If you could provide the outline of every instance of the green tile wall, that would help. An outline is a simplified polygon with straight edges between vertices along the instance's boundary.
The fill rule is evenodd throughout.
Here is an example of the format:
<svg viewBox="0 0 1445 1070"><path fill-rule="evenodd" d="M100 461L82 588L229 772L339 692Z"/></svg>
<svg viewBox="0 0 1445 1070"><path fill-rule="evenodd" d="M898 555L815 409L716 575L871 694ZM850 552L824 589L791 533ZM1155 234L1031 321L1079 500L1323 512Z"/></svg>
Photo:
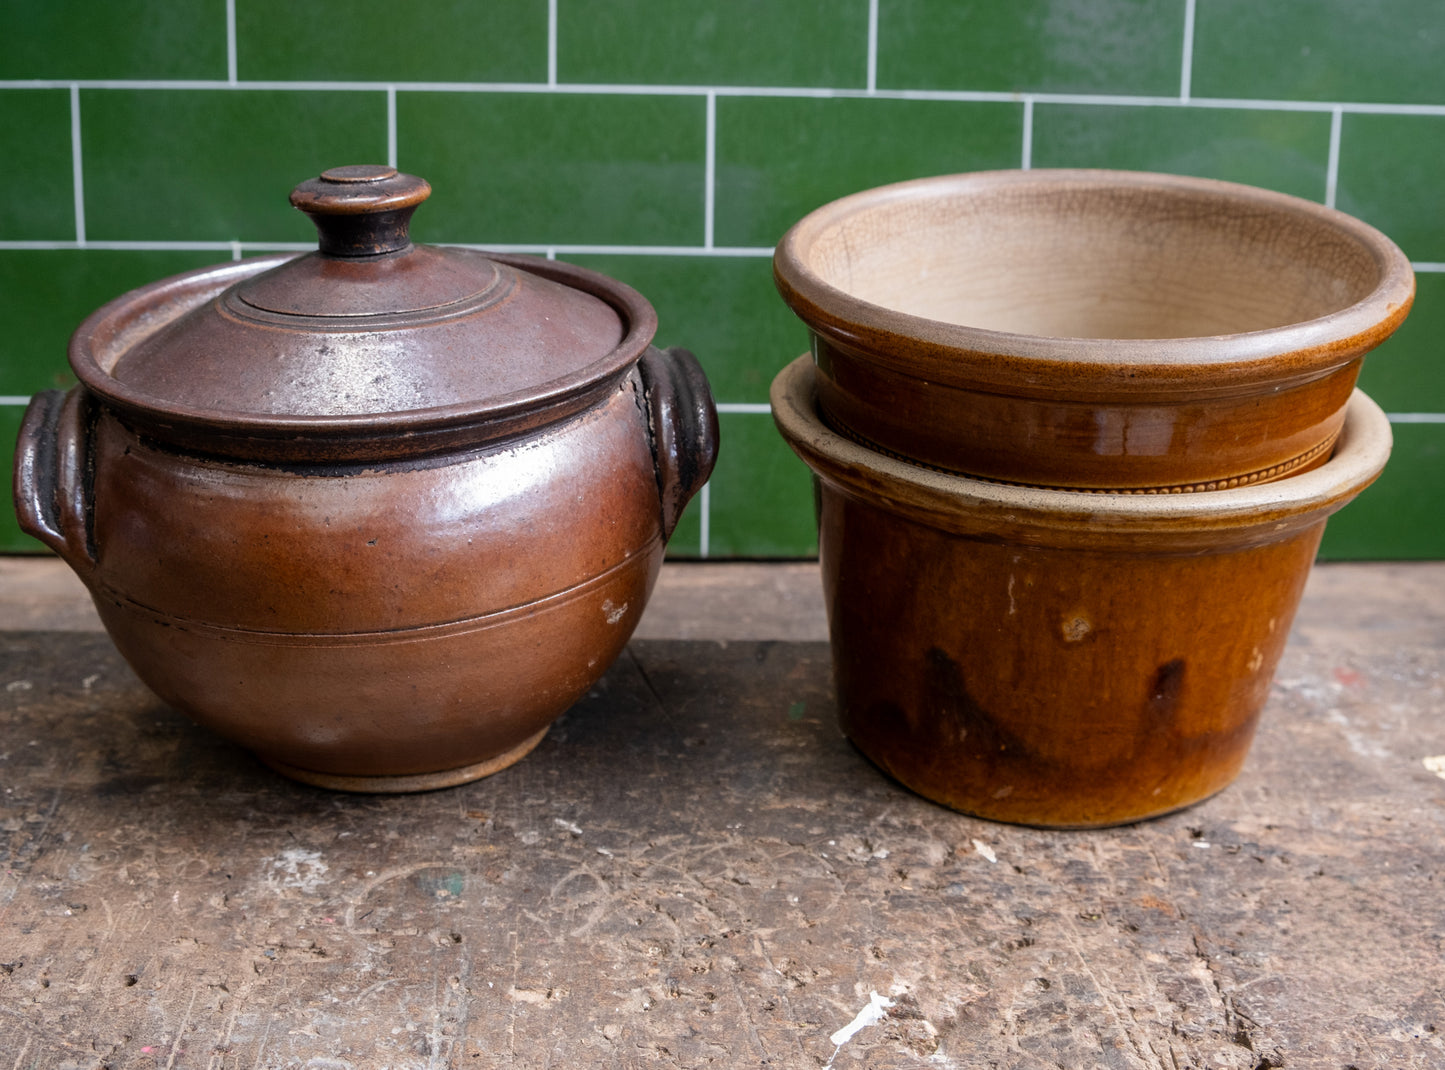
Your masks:
<svg viewBox="0 0 1445 1070"><path fill-rule="evenodd" d="M0 248L0 391L0 395L21 395L48 388L69 387L74 381L65 358L69 336L75 326L94 309L122 293L158 278L209 265L219 259L214 252L161 250L96 250L60 249L22 250Z"/></svg>
<svg viewBox="0 0 1445 1070"><path fill-rule="evenodd" d="M513 93L401 93L397 101L399 158L407 168L426 176L436 190L425 211L417 215L416 234L425 240L500 243L556 243L678 245L700 244L704 236L705 102L700 97Z"/></svg>
<svg viewBox="0 0 1445 1070"><path fill-rule="evenodd" d="M773 293L768 255L784 229L812 207L857 189L924 174L999 167L1103 166L1171 171L1250 182L1339 206L1392 233L1416 264L1420 296L1407 326L1368 361L1361 382L1396 418L1397 452L1381 481L1331 522L1322 552L1333 557L1445 557L1445 168L1445 10L1434 0L1010 0L421 0L402 8L375 0L107 0L10 0L0 11L0 149L13 177L0 216L0 437L11 443L29 394L68 381L64 341L82 315L113 295L160 276L249 253L307 246L314 234L285 201L291 185L334 163L388 160L430 178L437 192L416 218L418 237L559 256L633 283L659 307L661 343L692 348L705 364L722 408L723 456L706 494L685 513L671 547L679 555L794 557L815 551L809 476L774 433L765 405L771 376L806 346L806 333ZM34 550L7 512L0 514L0 550Z"/></svg>
<svg viewBox="0 0 1445 1070"><path fill-rule="evenodd" d="M1438 104L1445 96L1445 14L1435 0L1199 0L1194 43L1193 71L1195 92L1208 96L1298 100Z"/></svg>
<svg viewBox="0 0 1445 1070"><path fill-rule="evenodd" d="M85 89L80 94L86 233L91 240L204 240L303 241L314 238L314 227L275 192L289 190L294 175L320 172L335 159L376 159L386 154L386 95L381 92L290 92L278 90L139 90Z"/></svg>
<svg viewBox="0 0 1445 1070"><path fill-rule="evenodd" d="M867 34L869 6L867 0L652 0L569 0L560 4L557 43L559 78L572 83L843 87L861 89L866 85L867 56L857 45Z"/></svg>
<svg viewBox="0 0 1445 1070"><path fill-rule="evenodd" d="M850 192L921 175L1018 166L1024 112L1020 104L901 100L782 98L749 96L721 98L717 103L716 241L724 245L771 247L795 220L817 207Z"/></svg>
<svg viewBox="0 0 1445 1070"><path fill-rule="evenodd" d="M1047 0L893 0L879 4L878 85L889 88L1166 95L1179 91L1185 5L1177 0L1092 0L1070 3Z"/></svg>
<svg viewBox="0 0 1445 1070"><path fill-rule="evenodd" d="M1322 202L1326 194L1331 122L1328 114L1305 112L1122 106L1105 108L1085 105L1041 103L1035 106L1033 122L1033 165L1037 167L1079 166L1171 172L1264 186Z"/></svg>
<svg viewBox="0 0 1445 1070"><path fill-rule="evenodd" d="M349 0L344 4L289 0L245 0L235 6L238 77L247 80L311 80L441 82L544 82L547 77L548 0L487 0L484 10L475 0L412 0L401 6L390 0Z"/></svg>
<svg viewBox="0 0 1445 1070"><path fill-rule="evenodd" d="M1343 116L1337 206L1387 231L1413 260L1445 262L1445 115L1410 115L1355 114ZM1445 68L1445 49L1441 49L1441 65Z"/></svg>
<svg viewBox="0 0 1445 1070"><path fill-rule="evenodd" d="M0 79L224 79L227 75L226 9L225 4L156 0L8 0L0 9Z"/></svg>
<svg viewBox="0 0 1445 1070"><path fill-rule="evenodd" d="M74 240L76 219L72 177L71 96L65 89L37 91L0 90L0 160L21 161L21 181L12 184L0 207L0 240L47 239Z"/></svg>

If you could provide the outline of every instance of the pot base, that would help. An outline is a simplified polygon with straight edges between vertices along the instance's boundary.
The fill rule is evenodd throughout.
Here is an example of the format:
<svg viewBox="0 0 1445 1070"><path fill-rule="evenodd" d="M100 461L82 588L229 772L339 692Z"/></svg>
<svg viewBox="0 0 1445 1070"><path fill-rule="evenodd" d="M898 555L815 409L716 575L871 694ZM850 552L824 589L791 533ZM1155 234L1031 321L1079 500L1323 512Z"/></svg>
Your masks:
<svg viewBox="0 0 1445 1070"><path fill-rule="evenodd" d="M1142 809L1130 815L1104 820L1055 820L1004 815L988 805L959 803L908 782L874 759L860 743L845 733L845 737L859 755L881 774L904 789L965 816L1005 824L1050 831L1081 831L1128 826L1165 817L1185 811L1208 801L1228 789L1237 777L1238 771L1211 790L1157 809Z"/></svg>
<svg viewBox="0 0 1445 1070"><path fill-rule="evenodd" d="M512 749L490 759L451 769L427 773L404 775L353 776L319 772L295 766L257 754L258 759L272 769L294 780L331 790L376 794L399 794L429 791L458 786L496 773L518 762L540 743L549 729L549 725Z"/></svg>

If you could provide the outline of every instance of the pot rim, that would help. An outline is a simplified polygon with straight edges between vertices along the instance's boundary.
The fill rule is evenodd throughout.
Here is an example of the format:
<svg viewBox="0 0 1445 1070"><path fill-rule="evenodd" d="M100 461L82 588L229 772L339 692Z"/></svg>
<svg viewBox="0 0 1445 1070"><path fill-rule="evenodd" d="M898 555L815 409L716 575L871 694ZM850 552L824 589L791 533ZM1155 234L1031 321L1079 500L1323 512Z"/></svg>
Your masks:
<svg viewBox="0 0 1445 1070"><path fill-rule="evenodd" d="M818 413L815 386L816 371L806 354L789 363L773 380L770 395L773 418L784 439L820 480L854 498L938 528L967 536L1096 549L1155 549L1166 552L1192 552L1277 541L1328 517L1370 485L1382 472L1392 446L1391 424L1381 408L1358 388L1353 392L1334 456L1319 468L1274 482L1222 490L1148 494L1059 490L987 481L925 467L870 449L830 429Z"/></svg>
<svg viewBox="0 0 1445 1070"><path fill-rule="evenodd" d="M1410 262L1396 244L1377 229L1345 213L1302 198L1237 183L1170 174L1094 169L993 170L922 178L857 192L818 208L793 225L775 248L774 280L782 296L810 329L847 351L903 372L952 385L985 387L1034 396L1096 397L1103 391L1136 395L1181 389L1198 396L1235 392L1254 384L1309 380L1351 361L1381 343L1402 323L1413 301L1415 282ZM899 311L855 296L829 283L809 266L809 252L823 232L864 211L898 202L969 196L1014 187L1051 187L1068 190L1137 189L1229 202L1258 211L1301 218L1347 237L1369 254L1379 269L1379 284L1355 303L1317 318L1271 328L1224 335L1142 339L1117 339L1023 334L966 326Z"/></svg>
<svg viewBox="0 0 1445 1070"><path fill-rule="evenodd" d="M228 452L222 442L270 441L279 444L326 443L433 435L555 410L564 414L627 371L646 350L657 330L657 315L651 304L633 287L592 270L560 261L450 246L588 293L609 305L622 321L623 335L616 345L593 363L558 380L498 397L394 412L329 415L300 415L206 409L170 402L134 388L112 376L108 369L129 349L190 310L212 300L236 284L307 253L270 254L197 269L159 280L113 299L87 316L72 335L69 346L69 364L84 387L112 408L169 438L174 433L190 442L199 438L214 439L219 452Z"/></svg>

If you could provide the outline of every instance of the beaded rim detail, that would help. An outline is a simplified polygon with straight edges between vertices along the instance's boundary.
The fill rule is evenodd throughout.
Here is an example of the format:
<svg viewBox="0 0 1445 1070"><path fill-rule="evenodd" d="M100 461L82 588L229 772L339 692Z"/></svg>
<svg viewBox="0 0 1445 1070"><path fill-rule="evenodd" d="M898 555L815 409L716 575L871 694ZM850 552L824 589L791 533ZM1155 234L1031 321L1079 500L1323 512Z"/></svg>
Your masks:
<svg viewBox="0 0 1445 1070"><path fill-rule="evenodd" d="M882 446L847 428L836 425L820 412L826 425L856 444L907 464L948 475L960 476L996 485L1085 494L1154 495L1204 493L1247 486L1279 478L1297 470L1333 450L1340 433L1338 428L1324 440L1300 455L1270 467L1241 475L1187 484L1135 487L1080 487L1007 480L984 476L921 461Z"/></svg>

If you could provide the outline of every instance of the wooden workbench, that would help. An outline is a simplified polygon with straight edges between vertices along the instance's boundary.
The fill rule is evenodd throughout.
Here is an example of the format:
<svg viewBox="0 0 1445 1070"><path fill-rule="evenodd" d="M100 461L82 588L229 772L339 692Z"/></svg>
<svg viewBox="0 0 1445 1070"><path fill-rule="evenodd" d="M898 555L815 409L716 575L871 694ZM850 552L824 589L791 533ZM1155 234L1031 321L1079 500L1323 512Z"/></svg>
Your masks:
<svg viewBox="0 0 1445 1070"><path fill-rule="evenodd" d="M64 583L13 561L0 574L0 782L0 1068L775 1067L1445 1067L1445 782L1424 761L1445 752L1445 565L1317 568L1248 765L1235 786L1191 811L1129 828L1068 834L989 824L940 809L883 778L836 731L815 575L806 567L670 568L642 635L601 683L519 766L465 787L409 797L343 796L290 783L164 707L137 683ZM837 1046L829 1038L871 1005L880 1016Z"/></svg>

